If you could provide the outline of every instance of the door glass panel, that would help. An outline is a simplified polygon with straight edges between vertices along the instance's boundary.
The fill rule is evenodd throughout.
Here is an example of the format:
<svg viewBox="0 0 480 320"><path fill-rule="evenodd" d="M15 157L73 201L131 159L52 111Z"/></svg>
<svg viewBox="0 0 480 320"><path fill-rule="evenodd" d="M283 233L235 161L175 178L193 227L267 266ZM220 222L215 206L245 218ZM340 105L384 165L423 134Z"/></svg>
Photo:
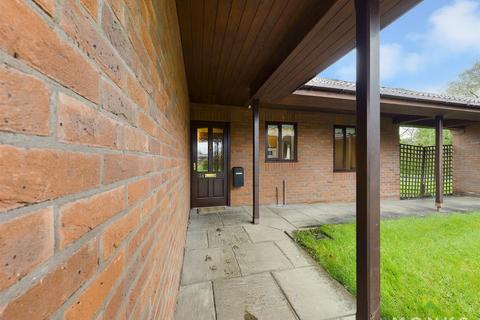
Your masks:
<svg viewBox="0 0 480 320"><path fill-rule="evenodd" d="M213 128L213 138L212 142L213 148L213 171L216 172L222 172L223 170L224 159L223 156L223 129L221 128Z"/></svg>
<svg viewBox="0 0 480 320"><path fill-rule="evenodd" d="M344 149L343 144L344 144L343 135L343 129L341 128L335 128L334 139L335 137L334 153L335 151L334 160L334 166L335 170L344 170L343 157L343 153Z"/></svg>
<svg viewBox="0 0 480 320"><path fill-rule="evenodd" d="M197 131L197 167L196 171L199 172L208 172L208 128L198 128Z"/></svg>
<svg viewBox="0 0 480 320"><path fill-rule="evenodd" d="M294 152L295 134L294 125L290 125L284 124L282 126L282 159L285 160L294 160Z"/></svg>
<svg viewBox="0 0 480 320"><path fill-rule="evenodd" d="M268 125L268 141L267 154L267 158L271 159L275 159L278 158L278 142L279 130L277 125Z"/></svg>
<svg viewBox="0 0 480 320"><path fill-rule="evenodd" d="M354 170L356 167L356 139L355 128L346 128L346 142L345 140L346 146L346 170Z"/></svg>

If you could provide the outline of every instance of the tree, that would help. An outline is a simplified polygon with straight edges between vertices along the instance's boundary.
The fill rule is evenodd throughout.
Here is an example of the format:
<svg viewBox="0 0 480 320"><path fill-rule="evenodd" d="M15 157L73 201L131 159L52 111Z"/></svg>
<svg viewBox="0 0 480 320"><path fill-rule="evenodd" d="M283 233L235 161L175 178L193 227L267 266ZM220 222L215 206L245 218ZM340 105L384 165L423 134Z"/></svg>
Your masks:
<svg viewBox="0 0 480 320"><path fill-rule="evenodd" d="M423 128L401 127L400 130L400 140L402 144L409 144L423 146L431 146L435 145L435 129ZM446 145L452 144L452 138L450 130L447 129L443 131L444 141L442 142Z"/></svg>
<svg viewBox="0 0 480 320"><path fill-rule="evenodd" d="M471 68L466 70L458 76L458 79L450 83L447 89L447 93L451 95L464 97L469 98L480 98L480 61L478 61Z"/></svg>

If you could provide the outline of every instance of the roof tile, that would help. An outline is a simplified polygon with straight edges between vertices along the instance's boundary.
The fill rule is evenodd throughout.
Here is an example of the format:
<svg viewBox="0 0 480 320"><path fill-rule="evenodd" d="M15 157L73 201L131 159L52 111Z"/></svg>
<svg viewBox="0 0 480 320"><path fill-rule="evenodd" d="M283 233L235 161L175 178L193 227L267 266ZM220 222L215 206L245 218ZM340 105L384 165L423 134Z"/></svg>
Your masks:
<svg viewBox="0 0 480 320"><path fill-rule="evenodd" d="M465 107L471 107L480 108L480 99L461 97L437 93L432 93L422 92L398 88L381 87L380 92L381 95L399 99L411 99L442 103L443 104L449 104L462 105ZM338 90L353 94L355 93L356 85L354 82L344 81L325 78L317 77L306 83L304 87L305 89L324 90Z"/></svg>

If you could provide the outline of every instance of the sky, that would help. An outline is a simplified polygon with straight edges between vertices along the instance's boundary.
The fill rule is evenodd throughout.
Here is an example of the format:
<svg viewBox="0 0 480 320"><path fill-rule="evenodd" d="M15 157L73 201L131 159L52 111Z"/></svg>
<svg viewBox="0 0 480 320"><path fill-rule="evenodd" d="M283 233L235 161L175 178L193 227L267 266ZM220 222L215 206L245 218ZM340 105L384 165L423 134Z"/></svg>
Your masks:
<svg viewBox="0 0 480 320"><path fill-rule="evenodd" d="M430 92L443 92L451 81L455 80L460 73L469 68L480 59L480 0L425 0L381 31L380 64L380 76L382 86L401 88ZM338 80L355 81L355 51L352 51L320 74L319 76Z"/></svg>

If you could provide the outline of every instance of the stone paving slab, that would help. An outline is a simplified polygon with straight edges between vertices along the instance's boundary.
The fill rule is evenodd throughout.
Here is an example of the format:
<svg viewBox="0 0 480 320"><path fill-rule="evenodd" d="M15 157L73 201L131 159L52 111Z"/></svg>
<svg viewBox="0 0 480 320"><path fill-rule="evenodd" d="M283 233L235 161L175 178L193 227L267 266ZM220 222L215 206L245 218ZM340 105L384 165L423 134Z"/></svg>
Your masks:
<svg viewBox="0 0 480 320"><path fill-rule="evenodd" d="M263 273L244 277L226 280L218 280L214 281L214 287L217 315L217 320L244 320L242 319L251 320L255 319L268 320L292 320L297 319L290 308L286 299L269 273Z"/></svg>
<svg viewBox="0 0 480 320"><path fill-rule="evenodd" d="M221 247L230 247L244 243L250 243L249 237L242 226L236 226L232 227L219 227L215 229L208 229L208 240L210 248Z"/></svg>
<svg viewBox="0 0 480 320"><path fill-rule="evenodd" d="M199 320L215 320L215 309L212 284L211 282L204 282L206 283L201 283L180 287L177 300L177 307L175 313L175 320L190 320L194 319Z"/></svg>
<svg viewBox="0 0 480 320"><path fill-rule="evenodd" d="M254 225L250 224L250 225L244 227L250 238L254 243L270 241L274 241L287 239L287 236L283 230L261 225Z"/></svg>
<svg viewBox="0 0 480 320"><path fill-rule="evenodd" d="M260 215L263 217L270 217L275 218L273 217L278 217L278 216L274 210L276 208L282 208L278 206L265 206L260 208Z"/></svg>
<svg viewBox="0 0 480 320"><path fill-rule="evenodd" d="M298 229L294 225L290 223L285 219L277 215L273 216L275 217L268 216L264 217L265 216L261 216L260 221L260 225L271 227L277 229L286 231Z"/></svg>
<svg viewBox="0 0 480 320"><path fill-rule="evenodd" d="M268 271L288 269L293 267L287 258L273 242L262 242L264 243L244 244L233 247L234 253L240 267L241 272L243 276Z"/></svg>
<svg viewBox="0 0 480 320"><path fill-rule="evenodd" d="M250 225L252 220L252 217L247 215L245 212L229 212L220 215L220 218L223 223L224 226L235 226L246 225Z"/></svg>
<svg viewBox="0 0 480 320"><path fill-rule="evenodd" d="M300 210L292 209L290 207L271 209L280 216L289 221L298 221L307 219L311 218L306 215L302 213L301 212Z"/></svg>
<svg viewBox="0 0 480 320"><path fill-rule="evenodd" d="M284 239L286 240L276 241L276 244L294 266L296 268L315 265L314 260L302 249L297 245L290 239Z"/></svg>
<svg viewBox="0 0 480 320"><path fill-rule="evenodd" d="M188 228L189 231L195 231L206 230L212 228L223 227L223 224L219 215L217 214L210 214L208 215L197 215L191 216L189 221Z"/></svg>
<svg viewBox="0 0 480 320"><path fill-rule="evenodd" d="M316 208L310 208L310 209L300 211L304 214L315 220L319 223L324 223L332 219L336 219L340 217L339 216L327 211L315 209Z"/></svg>
<svg viewBox="0 0 480 320"><path fill-rule="evenodd" d="M276 272L272 273L301 320L318 320L338 318L355 314L355 301L347 291L338 283L331 278L326 272L319 268L315 267L309 267Z"/></svg>
<svg viewBox="0 0 480 320"><path fill-rule="evenodd" d="M186 244L186 248L187 250L198 249L203 249L208 248L208 246L207 231L203 230L199 230L201 231L188 231L187 233Z"/></svg>
<svg viewBox="0 0 480 320"><path fill-rule="evenodd" d="M480 204L480 198L470 197L450 197L448 198L447 198L441 211L455 211L460 212L479 211L480 209L479 202Z"/></svg>
<svg viewBox="0 0 480 320"><path fill-rule="evenodd" d="M185 252L181 283L185 285L194 283L210 281L219 278L230 278L240 276L240 270L231 248L209 248L207 249L200 249L187 251Z"/></svg>
<svg viewBox="0 0 480 320"><path fill-rule="evenodd" d="M299 228L312 225L320 225L319 221L307 215L300 212L299 210L290 209L288 210L277 210L278 215L280 216L296 227Z"/></svg>

